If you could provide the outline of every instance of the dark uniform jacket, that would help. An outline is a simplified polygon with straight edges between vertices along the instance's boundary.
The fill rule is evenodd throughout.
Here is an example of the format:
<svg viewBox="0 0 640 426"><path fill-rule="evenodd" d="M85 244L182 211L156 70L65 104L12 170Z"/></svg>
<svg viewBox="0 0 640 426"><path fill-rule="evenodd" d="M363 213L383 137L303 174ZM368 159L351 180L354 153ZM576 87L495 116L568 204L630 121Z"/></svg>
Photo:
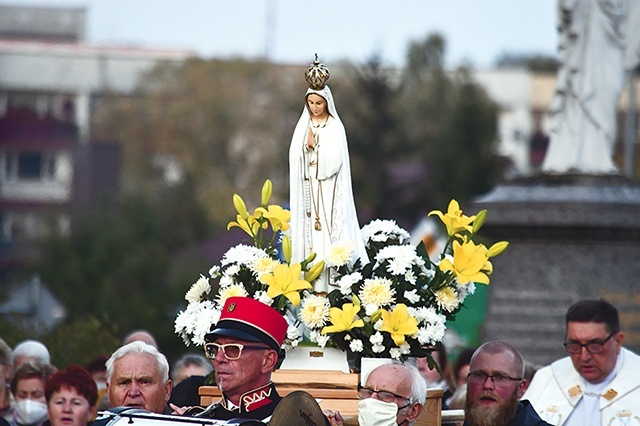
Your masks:
<svg viewBox="0 0 640 426"><path fill-rule="evenodd" d="M282 398L277 392L273 383L270 383L265 386L243 394L240 399L240 403L238 407L233 407L225 397L215 409L208 413L208 417L219 420L234 420L249 419L258 420L267 423L276 407Z"/></svg>

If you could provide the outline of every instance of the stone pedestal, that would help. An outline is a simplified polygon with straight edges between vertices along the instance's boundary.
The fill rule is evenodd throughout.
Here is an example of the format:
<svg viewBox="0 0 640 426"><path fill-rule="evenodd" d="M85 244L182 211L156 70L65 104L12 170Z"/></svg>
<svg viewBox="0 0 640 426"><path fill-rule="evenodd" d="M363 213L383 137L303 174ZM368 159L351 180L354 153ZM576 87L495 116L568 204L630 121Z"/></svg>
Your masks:
<svg viewBox="0 0 640 426"><path fill-rule="evenodd" d="M626 347L640 353L640 184L619 176L564 175L560 176L543 176L509 181L474 203L474 210L488 209L488 217L481 234L491 242L506 239L512 244L506 252L493 260L495 273L491 276L486 320L482 332L483 340L503 340L512 344L521 351L526 360L541 366L566 355L562 344L564 340L564 315L571 304L579 299L603 297L615 305L620 312Z"/></svg>

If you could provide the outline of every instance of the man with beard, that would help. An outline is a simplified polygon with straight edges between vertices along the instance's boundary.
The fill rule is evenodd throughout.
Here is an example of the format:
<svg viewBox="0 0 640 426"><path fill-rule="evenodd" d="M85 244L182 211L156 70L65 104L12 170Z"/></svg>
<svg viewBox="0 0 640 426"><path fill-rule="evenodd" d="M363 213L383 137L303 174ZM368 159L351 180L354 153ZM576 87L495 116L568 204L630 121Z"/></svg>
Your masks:
<svg viewBox="0 0 640 426"><path fill-rule="evenodd" d="M526 386L526 381L523 377L524 373L524 362L522 357L516 349L503 342L494 341L483 344L475 351L471 359L467 383L467 393L465 405L465 419L464 426L549 426L538 415L529 402L525 400L519 401L524 393Z"/></svg>

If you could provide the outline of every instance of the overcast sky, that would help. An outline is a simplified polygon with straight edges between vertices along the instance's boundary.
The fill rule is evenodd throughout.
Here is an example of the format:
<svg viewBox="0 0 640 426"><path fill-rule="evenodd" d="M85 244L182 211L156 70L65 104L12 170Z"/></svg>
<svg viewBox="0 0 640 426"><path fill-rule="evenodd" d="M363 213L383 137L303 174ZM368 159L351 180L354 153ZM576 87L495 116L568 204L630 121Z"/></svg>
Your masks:
<svg viewBox="0 0 640 426"><path fill-rule="evenodd" d="M377 53L387 65L404 65L408 42L424 40L431 33L438 32L444 36L447 43L446 63L451 67L466 61L478 68L489 67L503 52L556 54L556 1L551 0L220 0L0 0L4 4L46 6L84 6L88 11L87 38L90 43L128 45L138 45L146 47L192 49L204 57L239 57L254 58L265 55L277 63L308 64L316 51L322 62L330 63L344 58L361 64Z"/></svg>

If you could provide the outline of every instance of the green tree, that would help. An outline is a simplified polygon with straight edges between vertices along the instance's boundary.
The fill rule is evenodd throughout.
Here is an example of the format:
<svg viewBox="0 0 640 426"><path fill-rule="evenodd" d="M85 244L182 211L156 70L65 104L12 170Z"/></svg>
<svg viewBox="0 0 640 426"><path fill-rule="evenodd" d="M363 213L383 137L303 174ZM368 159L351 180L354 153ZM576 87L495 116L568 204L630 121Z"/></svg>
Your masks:
<svg viewBox="0 0 640 426"><path fill-rule="evenodd" d="M154 198L137 193L123 196L111 204L90 210L75 223L70 236L54 236L46 243L40 268L42 277L68 309L70 324L76 324L86 318L95 317L97 321L117 325L116 329L122 336L132 329L145 328L152 332L160 343L168 347L179 340L173 334L171 325L185 290L197 277L197 270L205 270L211 265L201 265L188 277L171 275L173 254L206 236L207 223L202 209L193 198L194 193L188 180L180 186L167 188ZM170 281L169 276L180 281Z"/></svg>
<svg viewBox="0 0 640 426"><path fill-rule="evenodd" d="M153 191L159 180L156 162L159 157L172 159L192 176L197 197L205 206L217 229L223 229L234 210L228 201L234 192L243 193L259 188L267 177L274 183L274 201L282 201L286 196L288 163L288 144L301 103L293 101L303 96L287 85L289 70L265 62L231 61L192 59L179 68L163 64L158 67L145 79L136 96L125 98L112 97L106 100L97 113L94 122L96 138L120 140L124 148L124 181L127 188L136 188L148 192ZM299 77L301 89L305 82Z"/></svg>
<svg viewBox="0 0 640 426"><path fill-rule="evenodd" d="M341 92L339 98L346 103L338 110L347 130L350 155L351 170L354 193L361 222L366 223L375 218L394 218L401 207L396 203L389 203L389 199L394 197L394 189L391 168L399 152L398 147L402 145L402 135L398 133L399 128L394 110L396 93L391 81L391 70L384 68L379 57L374 56L361 68L350 67L351 85L336 86Z"/></svg>
<svg viewBox="0 0 640 426"><path fill-rule="evenodd" d="M421 180L410 183L417 189L411 204L414 210L421 215L433 208L445 208L450 198L456 198L463 203L489 190L501 178L504 162L496 152L496 133L497 107L473 80L469 71L464 68L451 73L444 70L445 42L440 35L431 35L421 42L415 42L410 45L405 72L402 78L402 86L398 109L401 111L403 132L406 137L407 163L423 167Z"/></svg>

